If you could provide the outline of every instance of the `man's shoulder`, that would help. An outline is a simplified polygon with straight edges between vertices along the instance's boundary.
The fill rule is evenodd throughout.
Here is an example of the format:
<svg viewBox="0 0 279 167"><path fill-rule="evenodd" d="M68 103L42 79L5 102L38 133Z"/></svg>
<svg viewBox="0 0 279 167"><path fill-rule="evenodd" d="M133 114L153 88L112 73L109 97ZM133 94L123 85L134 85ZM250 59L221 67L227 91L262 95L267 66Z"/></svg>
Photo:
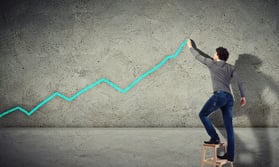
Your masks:
<svg viewBox="0 0 279 167"><path fill-rule="evenodd" d="M232 68L235 68L235 66L229 63L225 62L226 65Z"/></svg>
<svg viewBox="0 0 279 167"><path fill-rule="evenodd" d="M227 63L226 64L227 68L231 70L229 71L235 71L235 66L231 64Z"/></svg>

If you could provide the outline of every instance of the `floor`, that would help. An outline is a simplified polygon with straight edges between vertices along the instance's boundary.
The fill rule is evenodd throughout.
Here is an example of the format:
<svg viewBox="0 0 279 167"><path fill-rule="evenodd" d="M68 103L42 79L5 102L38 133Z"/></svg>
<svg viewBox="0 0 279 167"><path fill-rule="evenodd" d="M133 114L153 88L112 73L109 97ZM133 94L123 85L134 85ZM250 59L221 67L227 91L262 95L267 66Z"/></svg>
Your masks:
<svg viewBox="0 0 279 167"><path fill-rule="evenodd" d="M196 167L200 166L202 146L202 142L209 139L203 128L198 128L2 128L0 135L0 166L7 167L75 167L79 166L86 167ZM279 137L278 128L235 128L236 155L234 165L236 167L247 167L258 166L273 167L278 166L279 158ZM225 137L224 129L218 129L220 136L222 136L221 140L225 142L224 135Z"/></svg>

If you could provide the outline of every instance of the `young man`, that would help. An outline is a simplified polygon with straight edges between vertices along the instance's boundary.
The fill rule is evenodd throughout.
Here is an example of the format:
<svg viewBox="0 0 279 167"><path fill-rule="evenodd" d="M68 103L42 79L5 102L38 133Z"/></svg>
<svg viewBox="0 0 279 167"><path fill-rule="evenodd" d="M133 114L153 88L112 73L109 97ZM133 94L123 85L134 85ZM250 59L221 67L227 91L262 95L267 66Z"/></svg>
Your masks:
<svg viewBox="0 0 279 167"><path fill-rule="evenodd" d="M233 115L233 108L234 102L232 94L231 95L230 84L232 79L235 79L239 89L241 97L240 101L240 105L243 106L247 103L246 102L242 84L239 79L237 73L235 69L232 65L226 63L229 56L227 49L222 47L217 48L213 58L203 57L198 51L192 47L192 42L189 38L187 44L190 49L191 53L195 56L196 59L208 67L211 77L213 88L213 94L205 104L199 114L199 116L209 136L211 137L209 141L205 141L204 143L209 144L220 144L220 139L216 131L208 117L212 113L218 109L221 108L224 124L226 130L227 138L227 153L222 156L217 157L221 159L226 159L230 161L234 161L234 135L232 119Z"/></svg>

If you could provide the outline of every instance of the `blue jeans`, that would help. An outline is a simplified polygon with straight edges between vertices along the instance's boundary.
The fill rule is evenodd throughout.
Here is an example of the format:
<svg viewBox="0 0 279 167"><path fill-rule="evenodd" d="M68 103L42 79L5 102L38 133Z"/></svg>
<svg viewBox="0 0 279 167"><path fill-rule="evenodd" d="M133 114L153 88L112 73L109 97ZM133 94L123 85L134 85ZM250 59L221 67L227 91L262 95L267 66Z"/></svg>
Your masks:
<svg viewBox="0 0 279 167"><path fill-rule="evenodd" d="M209 136L214 140L219 140L219 137L216 131L208 117L209 115L215 111L220 108L221 109L224 123L224 126L226 130L227 136L227 151L228 159L232 160L233 162L234 158L234 135L232 119L233 115L233 108L234 102L233 98L231 94L223 91L218 91L213 94L205 104L199 114L199 116Z"/></svg>

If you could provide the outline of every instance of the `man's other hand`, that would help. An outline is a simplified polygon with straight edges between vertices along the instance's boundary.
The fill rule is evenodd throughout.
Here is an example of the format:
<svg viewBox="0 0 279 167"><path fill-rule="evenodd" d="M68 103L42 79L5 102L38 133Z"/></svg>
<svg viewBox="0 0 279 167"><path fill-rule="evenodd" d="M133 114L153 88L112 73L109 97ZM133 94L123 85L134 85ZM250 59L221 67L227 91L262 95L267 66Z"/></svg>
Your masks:
<svg viewBox="0 0 279 167"><path fill-rule="evenodd" d="M240 103L241 107L245 106L246 102L246 98L244 97L243 96L240 100Z"/></svg>

